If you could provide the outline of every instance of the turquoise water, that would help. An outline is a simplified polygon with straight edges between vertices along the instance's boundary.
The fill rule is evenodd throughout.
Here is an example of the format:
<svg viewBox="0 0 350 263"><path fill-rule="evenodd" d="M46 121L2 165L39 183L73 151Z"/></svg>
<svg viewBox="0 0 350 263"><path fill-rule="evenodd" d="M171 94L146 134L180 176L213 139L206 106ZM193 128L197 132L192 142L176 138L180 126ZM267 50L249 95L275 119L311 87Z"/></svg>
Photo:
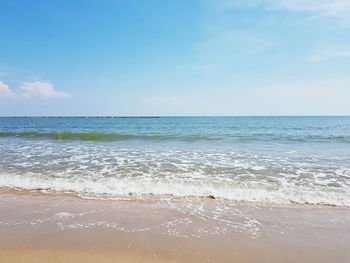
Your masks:
<svg viewBox="0 0 350 263"><path fill-rule="evenodd" d="M254 201L272 203L305 203L350 206L350 117L162 117L160 118L0 118L0 186L53 191L72 191L84 197L112 198L125 196L131 194L141 196L150 194L162 196L202 196L213 195L217 197L241 201Z"/></svg>

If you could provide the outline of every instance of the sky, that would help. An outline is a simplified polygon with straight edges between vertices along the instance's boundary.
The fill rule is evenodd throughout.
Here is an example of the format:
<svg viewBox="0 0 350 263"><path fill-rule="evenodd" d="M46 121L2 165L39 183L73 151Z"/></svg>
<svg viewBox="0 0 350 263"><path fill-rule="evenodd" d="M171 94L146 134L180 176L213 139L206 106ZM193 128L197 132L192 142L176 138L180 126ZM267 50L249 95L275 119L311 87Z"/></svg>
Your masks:
<svg viewBox="0 0 350 263"><path fill-rule="evenodd" d="M0 0L0 116L55 115L113 115L117 116L154 115L166 116L185 115L350 115L350 0L132 0L37 0L33 1L11 0Z"/></svg>

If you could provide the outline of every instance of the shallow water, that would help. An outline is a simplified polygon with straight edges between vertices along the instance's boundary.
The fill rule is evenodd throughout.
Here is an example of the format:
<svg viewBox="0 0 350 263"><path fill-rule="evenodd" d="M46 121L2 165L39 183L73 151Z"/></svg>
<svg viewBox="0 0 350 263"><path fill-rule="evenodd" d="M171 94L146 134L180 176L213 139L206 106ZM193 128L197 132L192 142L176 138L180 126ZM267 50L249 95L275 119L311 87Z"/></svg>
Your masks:
<svg viewBox="0 0 350 263"><path fill-rule="evenodd" d="M279 204L302 203L350 206L350 117L164 117L160 118L0 118L0 187L36 189L51 191L72 191L83 197L104 198L117 198L130 195L189 196L212 196L239 201L254 201Z"/></svg>

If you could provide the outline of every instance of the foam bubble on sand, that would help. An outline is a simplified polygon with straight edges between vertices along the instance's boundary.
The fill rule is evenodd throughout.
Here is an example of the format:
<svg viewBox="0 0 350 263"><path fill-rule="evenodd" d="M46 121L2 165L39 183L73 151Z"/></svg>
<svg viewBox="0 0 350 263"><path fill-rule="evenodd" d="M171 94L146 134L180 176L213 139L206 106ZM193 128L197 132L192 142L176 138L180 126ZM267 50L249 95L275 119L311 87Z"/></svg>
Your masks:
<svg viewBox="0 0 350 263"><path fill-rule="evenodd" d="M60 212L58 213L51 217L53 218L50 219L61 221L65 221L70 220L75 217L74 216L74 215L70 213L66 212Z"/></svg>

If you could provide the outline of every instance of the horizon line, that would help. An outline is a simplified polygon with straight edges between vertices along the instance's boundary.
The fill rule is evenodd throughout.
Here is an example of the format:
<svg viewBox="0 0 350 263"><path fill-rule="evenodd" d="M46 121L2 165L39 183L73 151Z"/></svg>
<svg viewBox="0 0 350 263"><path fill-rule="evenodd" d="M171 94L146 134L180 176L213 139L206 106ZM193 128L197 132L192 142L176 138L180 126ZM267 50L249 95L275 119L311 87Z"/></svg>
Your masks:
<svg viewBox="0 0 350 263"><path fill-rule="evenodd" d="M350 115L26 115L16 115L12 116L0 116L0 118L156 118L177 117L350 117Z"/></svg>

